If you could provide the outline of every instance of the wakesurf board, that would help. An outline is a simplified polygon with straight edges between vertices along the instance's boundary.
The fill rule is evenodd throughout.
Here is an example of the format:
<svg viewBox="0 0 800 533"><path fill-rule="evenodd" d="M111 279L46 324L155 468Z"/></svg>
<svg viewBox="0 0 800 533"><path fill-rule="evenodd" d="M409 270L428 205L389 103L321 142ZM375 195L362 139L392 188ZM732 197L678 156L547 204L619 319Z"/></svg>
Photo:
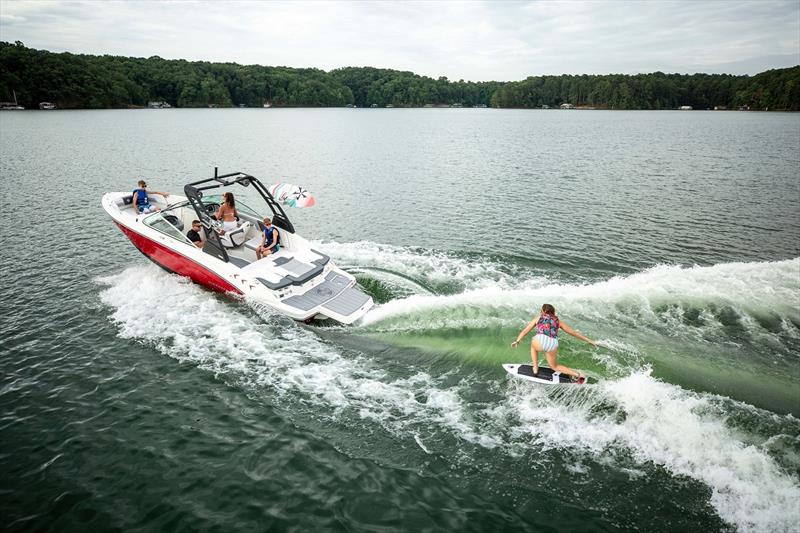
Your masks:
<svg viewBox="0 0 800 533"><path fill-rule="evenodd" d="M529 364L502 364L503 368L513 377L542 384L553 385L567 384L580 385L593 382L589 378L585 378L583 381L573 380L571 376L561 374L560 372L554 372L550 367L539 366L539 370L537 374L533 374L533 367Z"/></svg>

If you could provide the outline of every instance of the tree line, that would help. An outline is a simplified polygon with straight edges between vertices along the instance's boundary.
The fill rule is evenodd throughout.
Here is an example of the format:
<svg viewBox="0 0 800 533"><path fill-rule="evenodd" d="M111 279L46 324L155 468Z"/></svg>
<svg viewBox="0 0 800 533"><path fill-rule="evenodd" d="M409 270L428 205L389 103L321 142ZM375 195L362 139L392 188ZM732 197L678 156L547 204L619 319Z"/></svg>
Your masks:
<svg viewBox="0 0 800 533"><path fill-rule="evenodd" d="M753 76L737 76L725 74L666 74L661 72L633 75L573 75L529 77L525 80L503 84L493 95L491 102L494 107L538 108L544 106L558 106L565 103L581 106L608 109L675 109L686 105L695 109L740 108L800 111L800 66L790 68L769 70Z"/></svg>
<svg viewBox="0 0 800 533"><path fill-rule="evenodd" d="M537 76L514 82L474 82L422 76L410 72L368 67L345 67L328 72L312 68L296 68L164 59L156 56L148 58L57 53L29 48L18 42L0 42L0 100L10 101L15 93L19 104L31 109L44 101L55 103L60 108L118 108L143 107L152 101L163 101L175 107L241 106L260 107L266 103L279 107L327 107L348 106L367 107L482 106L504 108L525 108L556 107L562 104L611 109L674 109L684 105L699 109L719 107L800 111L800 66L771 70L752 76L695 74L581 75Z"/></svg>

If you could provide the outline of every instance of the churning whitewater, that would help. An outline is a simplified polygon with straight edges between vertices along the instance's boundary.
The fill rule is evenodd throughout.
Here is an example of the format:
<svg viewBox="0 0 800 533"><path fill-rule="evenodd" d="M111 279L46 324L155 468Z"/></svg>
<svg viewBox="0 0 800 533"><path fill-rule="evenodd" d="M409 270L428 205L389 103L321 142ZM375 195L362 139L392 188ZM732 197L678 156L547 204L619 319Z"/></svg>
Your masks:
<svg viewBox="0 0 800 533"><path fill-rule="evenodd" d="M690 267L660 265L638 273L595 279L566 276L544 266L529 266L498 257L493 259L365 242L314 244L355 275L380 303L354 328L300 326L255 305L214 294L150 265L129 267L118 274L100 279L102 303L110 307L121 338L141 341L180 362L190 364L293 416L311 416L332 427L356 428L366 448L378 429L399 444L449 462L456 468L489 451L512 461L537 450L550 450L578 457L577 471L596 463L625 472L634 480L656 469L706 485L710 504L722 520L742 531L791 531L799 521L800 423L790 408L779 414L758 405L759 383L740 387L740 380L774 376L777 388L791 395L796 383L800 342L800 258L772 263L735 263ZM601 381L598 385L569 391L547 389L508 380L498 363L527 360L527 351L507 349L513 335L545 301L553 304L569 323L601 340L594 350L565 341L561 357L576 361ZM696 386L690 376L705 372L722 380L714 390ZM480 357L442 346L482 346ZM386 357L386 346L400 346L415 350ZM674 370L691 367L692 375Z"/></svg>

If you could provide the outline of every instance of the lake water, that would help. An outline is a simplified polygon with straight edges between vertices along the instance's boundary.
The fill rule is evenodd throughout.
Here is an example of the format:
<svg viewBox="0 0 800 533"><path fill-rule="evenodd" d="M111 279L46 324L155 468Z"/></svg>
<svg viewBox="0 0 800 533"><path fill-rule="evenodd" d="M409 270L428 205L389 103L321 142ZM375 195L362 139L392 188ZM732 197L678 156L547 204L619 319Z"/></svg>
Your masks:
<svg viewBox="0 0 800 533"><path fill-rule="evenodd" d="M775 113L526 111L520 110L176 109L171 110L0 112L0 199L6 217L0 250L2 268L0 478L2 527L10 531L172 530L423 531L555 530L792 531L800 516L800 115ZM161 271L135 250L99 206L104 191L131 190L142 175L153 189L181 192L184 183L211 176L215 167L309 187L319 202L313 209L289 211L296 229L356 277L379 303L356 327L305 326ZM559 360L600 380L596 386L550 388L509 380L500 363L528 361L527 340L515 351L508 344L543 303L554 304L562 320L600 342L598 349L562 334Z"/></svg>

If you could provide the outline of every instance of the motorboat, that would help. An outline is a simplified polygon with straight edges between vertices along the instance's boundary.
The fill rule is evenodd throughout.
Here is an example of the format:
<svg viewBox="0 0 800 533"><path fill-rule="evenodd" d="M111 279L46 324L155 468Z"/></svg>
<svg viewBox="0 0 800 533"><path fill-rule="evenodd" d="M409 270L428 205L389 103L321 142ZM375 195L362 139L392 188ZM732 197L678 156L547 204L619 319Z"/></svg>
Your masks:
<svg viewBox="0 0 800 533"><path fill-rule="evenodd" d="M309 241L296 233L281 204L257 178L241 172L219 175L215 168L214 177L189 183L184 188L184 196L147 193L150 204L159 211L141 215L134 207L132 192L108 192L102 198L102 207L139 251L165 270L187 277L211 290L235 294L273 309L298 321L329 318L344 324L351 324L363 316L373 305L373 298L358 288L355 277L335 265L329 256L315 249ZM234 191L238 218L235 229L224 231L214 215L222 203L222 193ZM260 259L255 256L262 239L264 215L268 216L279 233L280 250ZM200 221L205 238L203 247L197 246L185 235L195 219Z"/></svg>

